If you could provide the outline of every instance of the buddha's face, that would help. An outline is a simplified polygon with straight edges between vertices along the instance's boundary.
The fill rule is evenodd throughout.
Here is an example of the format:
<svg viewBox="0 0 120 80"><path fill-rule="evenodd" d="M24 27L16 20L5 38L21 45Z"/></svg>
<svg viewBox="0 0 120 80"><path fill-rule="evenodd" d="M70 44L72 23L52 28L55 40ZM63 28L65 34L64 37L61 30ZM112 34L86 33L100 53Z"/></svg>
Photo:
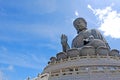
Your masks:
<svg viewBox="0 0 120 80"><path fill-rule="evenodd" d="M80 31L84 30L86 28L86 24L82 19L78 19L78 21L77 19L74 25L77 31L79 30Z"/></svg>
<svg viewBox="0 0 120 80"><path fill-rule="evenodd" d="M74 25L76 29L78 32L83 30L86 29L87 25L85 21L82 19L79 18L74 21Z"/></svg>

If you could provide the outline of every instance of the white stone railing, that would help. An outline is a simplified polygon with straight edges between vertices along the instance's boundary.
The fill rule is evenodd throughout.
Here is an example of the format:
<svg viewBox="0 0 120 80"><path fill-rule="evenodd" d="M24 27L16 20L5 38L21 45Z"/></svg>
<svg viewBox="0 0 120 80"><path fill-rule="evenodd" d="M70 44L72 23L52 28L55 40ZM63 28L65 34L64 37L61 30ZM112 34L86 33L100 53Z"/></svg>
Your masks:
<svg viewBox="0 0 120 80"><path fill-rule="evenodd" d="M83 66L94 66L98 65L105 66L103 65L107 66L111 66L109 65L116 66L120 66L120 57L116 56L107 56L109 55L105 56L101 56L99 55L95 56L91 56L87 55L88 56L79 56L70 58L70 57L66 59L62 59L58 61L52 62L54 63L49 63L49 65L45 67L43 73L52 71L61 69L62 68L72 67Z"/></svg>
<svg viewBox="0 0 120 80"><path fill-rule="evenodd" d="M97 69L96 70L92 69L89 69L89 68L86 70L81 70L75 71L75 69L72 70L74 71L66 71L62 72L62 71L56 73L52 73L51 72L50 77L57 77L63 75L61 76L70 75L75 75L83 73L89 74L87 73L105 73L110 72L108 73L112 72L110 73L115 72L119 73L118 72L120 73L120 66L119 69L113 69L115 70L109 69L106 67L106 68L101 70Z"/></svg>
<svg viewBox="0 0 120 80"><path fill-rule="evenodd" d="M120 57L116 56L109 56L108 55L106 56L97 55L93 56L86 55L88 56L81 56L73 57L69 57L65 59L62 59L57 61L57 60L53 62L50 62L48 65L48 66L61 63L63 62L75 60L79 59L83 59L96 58L104 58L113 59L120 60Z"/></svg>

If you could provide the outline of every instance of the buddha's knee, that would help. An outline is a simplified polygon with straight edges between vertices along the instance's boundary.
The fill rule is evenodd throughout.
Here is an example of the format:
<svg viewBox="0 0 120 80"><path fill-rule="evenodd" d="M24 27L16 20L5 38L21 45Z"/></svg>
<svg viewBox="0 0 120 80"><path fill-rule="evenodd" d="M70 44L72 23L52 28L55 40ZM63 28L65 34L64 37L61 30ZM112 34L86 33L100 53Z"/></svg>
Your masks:
<svg viewBox="0 0 120 80"><path fill-rule="evenodd" d="M106 46L105 42L103 42L103 41L98 39L94 39L94 40L88 43L87 45L92 46L96 48L100 47L101 46L107 47Z"/></svg>

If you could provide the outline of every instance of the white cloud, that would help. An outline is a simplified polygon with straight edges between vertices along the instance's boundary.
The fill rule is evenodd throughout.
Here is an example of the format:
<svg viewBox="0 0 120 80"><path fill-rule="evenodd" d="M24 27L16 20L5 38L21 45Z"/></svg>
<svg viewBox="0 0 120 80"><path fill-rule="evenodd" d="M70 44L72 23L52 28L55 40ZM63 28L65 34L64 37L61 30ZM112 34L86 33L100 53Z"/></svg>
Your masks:
<svg viewBox="0 0 120 80"><path fill-rule="evenodd" d="M14 71L14 66L12 65L7 65L9 66L0 67L0 70L5 71Z"/></svg>
<svg viewBox="0 0 120 80"><path fill-rule="evenodd" d="M0 54L0 60L1 58L0 63L7 64L11 64L9 66L5 67L0 67L1 70L5 70L14 71L14 66L18 66L31 68L36 69L42 69L44 67L48 60L45 56L38 56L34 54L35 55L31 55L31 53L22 53L24 54L20 53L17 53L13 55L9 52L8 51L5 55L4 53Z"/></svg>
<svg viewBox="0 0 120 80"><path fill-rule="evenodd" d="M119 13L115 10L112 9L111 6L109 6L103 9L94 9L89 5L88 4L88 8L93 11L93 15L94 13L98 18L100 22L100 26L99 29L104 32L104 35L107 36L111 36L113 38L120 38L120 13Z"/></svg>
<svg viewBox="0 0 120 80"><path fill-rule="evenodd" d="M15 70L14 69L13 65L9 65L7 69L11 71Z"/></svg>
<svg viewBox="0 0 120 80"><path fill-rule="evenodd" d="M78 11L75 11L75 14L78 18L79 14Z"/></svg>
<svg viewBox="0 0 120 80"><path fill-rule="evenodd" d="M9 80L7 78L1 70L0 71L0 80Z"/></svg>
<svg viewBox="0 0 120 80"><path fill-rule="evenodd" d="M0 80L3 80L3 74L1 70L0 73Z"/></svg>

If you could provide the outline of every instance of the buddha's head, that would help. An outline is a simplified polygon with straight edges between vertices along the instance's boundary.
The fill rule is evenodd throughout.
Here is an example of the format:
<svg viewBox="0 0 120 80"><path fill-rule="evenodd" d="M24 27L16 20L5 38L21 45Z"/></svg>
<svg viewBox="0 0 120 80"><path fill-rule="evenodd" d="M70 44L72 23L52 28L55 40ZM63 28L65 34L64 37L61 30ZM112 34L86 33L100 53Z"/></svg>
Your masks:
<svg viewBox="0 0 120 80"><path fill-rule="evenodd" d="M85 19L83 18L78 18L74 20L73 23L74 27L76 28L77 32L78 33L83 30L86 30L87 28L87 23Z"/></svg>

